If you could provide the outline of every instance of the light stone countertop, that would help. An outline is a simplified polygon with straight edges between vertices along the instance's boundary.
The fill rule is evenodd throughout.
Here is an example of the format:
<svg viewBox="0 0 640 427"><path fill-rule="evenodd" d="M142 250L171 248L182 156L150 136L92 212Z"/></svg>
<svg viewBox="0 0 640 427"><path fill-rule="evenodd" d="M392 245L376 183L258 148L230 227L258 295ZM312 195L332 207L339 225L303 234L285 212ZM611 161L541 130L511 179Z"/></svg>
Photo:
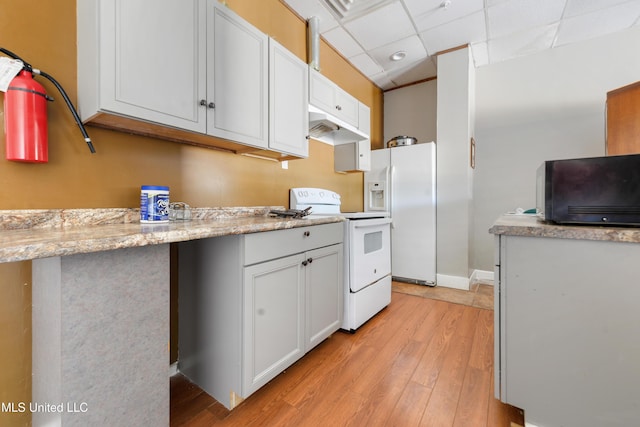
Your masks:
<svg viewBox="0 0 640 427"><path fill-rule="evenodd" d="M272 209L284 209L280 206L272 207L212 208L192 208L192 221L172 221L168 223L150 224L139 223L139 209L63 209L41 210L0 210L0 262L11 262L58 256L62 256L184 241L235 234L244 234L339 222L345 219L340 216L327 216L297 219L269 217L268 212Z"/></svg>
<svg viewBox="0 0 640 427"><path fill-rule="evenodd" d="M506 214L499 217L489 230L489 233L500 235L570 239L608 241L638 243L640 242L640 227L603 226L597 225L560 225L547 222L540 220L534 215L512 215Z"/></svg>

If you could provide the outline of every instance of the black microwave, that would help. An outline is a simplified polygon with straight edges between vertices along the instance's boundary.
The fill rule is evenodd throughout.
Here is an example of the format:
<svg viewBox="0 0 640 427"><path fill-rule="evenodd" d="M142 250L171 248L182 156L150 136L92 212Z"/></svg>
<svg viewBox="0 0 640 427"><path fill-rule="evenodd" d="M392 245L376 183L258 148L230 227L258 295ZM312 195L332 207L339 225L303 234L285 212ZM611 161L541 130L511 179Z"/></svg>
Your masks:
<svg viewBox="0 0 640 427"><path fill-rule="evenodd" d="M536 213L542 219L562 224L585 224L640 225L640 154L550 161L546 161L537 169L536 196Z"/></svg>

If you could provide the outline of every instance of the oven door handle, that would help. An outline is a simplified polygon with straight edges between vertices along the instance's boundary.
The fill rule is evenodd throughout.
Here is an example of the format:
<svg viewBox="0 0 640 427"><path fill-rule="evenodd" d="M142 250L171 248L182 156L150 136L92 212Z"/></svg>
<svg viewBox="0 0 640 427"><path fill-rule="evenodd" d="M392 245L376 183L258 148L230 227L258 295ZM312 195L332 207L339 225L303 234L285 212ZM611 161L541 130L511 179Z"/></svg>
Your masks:
<svg viewBox="0 0 640 427"><path fill-rule="evenodd" d="M373 227L383 225L389 224L392 222L391 218L380 218L378 219L371 219L362 221L351 221L356 224L354 224L354 228L357 229Z"/></svg>

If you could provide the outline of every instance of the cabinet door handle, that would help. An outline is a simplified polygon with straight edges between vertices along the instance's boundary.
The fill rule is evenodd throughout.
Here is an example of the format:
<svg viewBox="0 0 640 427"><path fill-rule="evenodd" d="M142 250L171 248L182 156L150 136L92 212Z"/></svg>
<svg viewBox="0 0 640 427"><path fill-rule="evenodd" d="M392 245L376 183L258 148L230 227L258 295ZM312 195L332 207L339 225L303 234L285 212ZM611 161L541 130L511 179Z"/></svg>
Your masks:
<svg viewBox="0 0 640 427"><path fill-rule="evenodd" d="M309 264L313 262L313 259L312 258L308 258L307 260Z"/></svg>
<svg viewBox="0 0 640 427"><path fill-rule="evenodd" d="M310 236L310 232L309 231L305 231L303 234L304 237L308 237Z"/></svg>
<svg viewBox="0 0 640 427"><path fill-rule="evenodd" d="M207 106L207 101L205 99L201 99L199 105L202 106Z"/></svg>
<svg viewBox="0 0 640 427"><path fill-rule="evenodd" d="M309 261L305 260L303 262L302 260L302 265L305 266L307 266L308 262Z"/></svg>
<svg viewBox="0 0 640 427"><path fill-rule="evenodd" d="M336 107L335 108L339 111L341 111L342 107L340 105L336 105Z"/></svg>
<svg viewBox="0 0 640 427"><path fill-rule="evenodd" d="M211 102L208 104L208 108L213 109L215 108L215 103Z"/></svg>

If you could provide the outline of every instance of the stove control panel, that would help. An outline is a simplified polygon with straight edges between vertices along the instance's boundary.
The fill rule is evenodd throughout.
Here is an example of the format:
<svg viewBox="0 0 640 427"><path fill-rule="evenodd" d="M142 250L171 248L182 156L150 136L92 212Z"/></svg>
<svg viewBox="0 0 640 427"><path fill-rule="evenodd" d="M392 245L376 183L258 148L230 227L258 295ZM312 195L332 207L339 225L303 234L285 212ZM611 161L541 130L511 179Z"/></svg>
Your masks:
<svg viewBox="0 0 640 427"><path fill-rule="evenodd" d="M311 188L292 188L290 191L290 205L292 208L297 205L329 205L340 206L341 202L340 195L337 193L327 189Z"/></svg>

